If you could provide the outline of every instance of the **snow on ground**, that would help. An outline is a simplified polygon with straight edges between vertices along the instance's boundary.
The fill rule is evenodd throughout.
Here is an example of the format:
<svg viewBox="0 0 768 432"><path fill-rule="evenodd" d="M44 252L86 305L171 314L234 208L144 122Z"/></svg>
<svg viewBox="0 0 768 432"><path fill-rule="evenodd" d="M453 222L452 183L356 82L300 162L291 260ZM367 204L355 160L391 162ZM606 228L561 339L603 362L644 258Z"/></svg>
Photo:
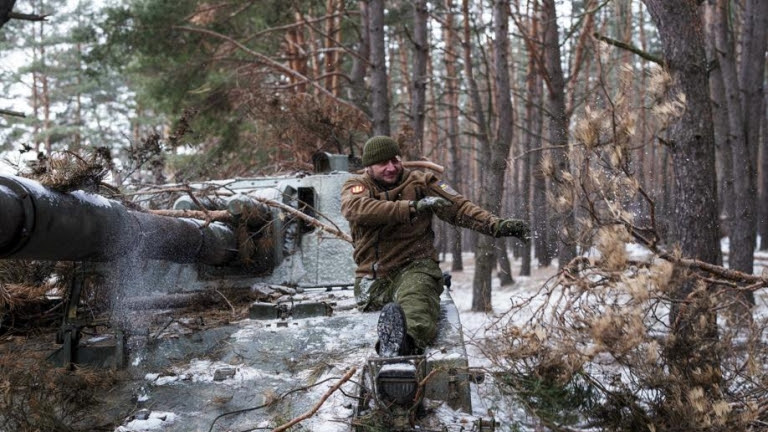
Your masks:
<svg viewBox="0 0 768 432"><path fill-rule="evenodd" d="M472 282L474 275L474 253L465 253L462 258L464 270L460 272L452 272L452 295L459 311L469 358L470 367L482 368L491 366L490 360L482 353L480 348L484 342L495 337L494 331L501 318L508 319L521 324L532 317L524 311L532 312L538 305L535 298L527 308L516 311L516 315L511 317L506 315L516 300L533 298L545 282L556 274L559 265L556 260L548 267L540 268L536 262L532 263L531 276L526 277L518 276L519 272L520 260L511 262L515 284L501 287L498 277L494 274L492 289L492 301L493 313L471 312ZM477 416L488 416L490 412L501 424L498 430L530 430L530 426L526 427L526 414L520 407L509 405L509 401L499 395L491 380L487 379L482 383L472 385L472 398L473 414ZM754 274L758 275L768 273L768 251L755 251ZM636 244L627 244L627 251L630 259L643 260L650 258L651 254L646 248ZM756 293L756 313L758 317L768 314L768 294L763 289ZM729 250L728 238L724 238L721 242L725 267ZM450 254L446 262L440 263L443 270L451 270ZM586 254L590 256L598 253L591 251Z"/></svg>
<svg viewBox="0 0 768 432"><path fill-rule="evenodd" d="M471 368L491 368L492 364L481 350L483 343L497 337L494 333L500 320L510 319L521 324L532 316L523 310L510 317L507 313L515 302L534 297L542 285L557 272L557 262L540 269L535 261L532 265L532 276L519 276L519 260L512 261L515 284L502 287L494 273L492 292L492 313L471 312L472 281L474 274L474 255L466 252L462 258L464 271L452 273L451 294L459 312ZM315 379L318 385L308 388L303 395L304 399L316 402L325 396L346 372L355 367L359 369L365 362L365 356L373 354L372 348L338 357L330 355L349 345L347 338L374 339L371 329L359 323L340 333L333 333L304 348L315 356L328 356L329 368ZM143 380L151 386L177 385L185 381L212 383L215 370L229 367L236 370L232 377L218 384L222 386L242 386L267 377L266 373L243 364L231 364L193 358L189 363L173 368L168 376L149 374ZM501 396L491 377L486 376L484 381L471 385L473 415L477 417L494 417L498 423L497 430L532 430L532 422L521 408L513 405L509 399ZM352 415L352 404L348 395L355 393L357 375L329 397L312 417L302 422L303 430L318 432L345 432L349 430L349 420ZM175 429L173 423L184 424L184 415L159 410L142 419L131 419L114 432L165 430ZM246 320L239 324L241 329L231 335L230 343L243 342L256 339L262 325L258 321ZM313 318L294 323L309 328L322 328L327 322L321 318ZM757 253L754 273L760 274L768 258L768 254ZM440 407L442 418L466 418L464 414L452 411L447 407ZM633 258L640 259L647 256L647 251L630 246L628 251ZM450 271L451 263L450 256L440 266L445 271ZM334 314L342 317L356 312L343 309ZM766 297L760 295L757 300L765 309ZM288 328L282 329L274 328L273 332L291 332ZM531 313L536 306L535 299L528 309ZM336 299L343 304L353 299ZM301 379L306 371L296 373ZM272 427L266 423L257 427ZM723 248L727 254L727 242Z"/></svg>
<svg viewBox="0 0 768 432"><path fill-rule="evenodd" d="M145 431L160 430L166 426L173 423L176 417L175 413L165 412L150 412L146 419L134 419L129 421L126 425L118 427L114 432L122 432Z"/></svg>
<svg viewBox="0 0 768 432"><path fill-rule="evenodd" d="M531 276L519 276L520 260L511 261L515 284L502 286L494 271L492 290L492 313L471 312L472 296L472 282L474 275L474 254L466 252L463 256L463 272L452 272L452 295L460 314L469 360L469 368L487 368L491 366L491 362L482 352L480 348L487 339L494 337L493 327L510 309L517 298L527 299L533 296L544 283L556 273L558 266L556 260L548 267L540 268L535 261L531 269ZM524 426L520 422L526 414L517 407L507 405L506 401L500 396L491 379L487 378L479 384L472 384L472 406L474 415L486 417L492 415L500 424L498 430L519 430ZM450 256L446 262L440 263L443 270L451 270ZM519 314L511 319L521 322L531 317Z"/></svg>

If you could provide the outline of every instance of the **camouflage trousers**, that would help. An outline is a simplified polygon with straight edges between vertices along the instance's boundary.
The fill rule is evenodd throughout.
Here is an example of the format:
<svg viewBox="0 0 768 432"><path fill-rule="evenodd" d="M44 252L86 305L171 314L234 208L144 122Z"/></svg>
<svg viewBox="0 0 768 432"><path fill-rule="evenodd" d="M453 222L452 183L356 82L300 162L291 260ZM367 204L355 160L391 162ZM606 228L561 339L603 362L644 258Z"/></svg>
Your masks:
<svg viewBox="0 0 768 432"><path fill-rule="evenodd" d="M412 338L419 349L423 350L436 336L440 307L440 296L443 290L443 279L442 272L437 263L430 259L412 262L394 273L378 279L356 278L354 290L358 306L362 311L374 311L379 310L386 304L390 302L397 302L404 309L407 325L407 332Z"/></svg>

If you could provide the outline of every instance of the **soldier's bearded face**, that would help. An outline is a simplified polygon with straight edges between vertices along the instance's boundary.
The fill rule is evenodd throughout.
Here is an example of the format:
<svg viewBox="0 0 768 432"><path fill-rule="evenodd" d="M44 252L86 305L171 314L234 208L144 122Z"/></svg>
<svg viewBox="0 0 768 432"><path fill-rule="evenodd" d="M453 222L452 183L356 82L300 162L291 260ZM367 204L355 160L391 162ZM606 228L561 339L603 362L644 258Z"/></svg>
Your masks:
<svg viewBox="0 0 768 432"><path fill-rule="evenodd" d="M375 180L384 185L389 186L394 185L399 181L403 171L403 167L399 155L386 161L371 165L368 168L370 176Z"/></svg>

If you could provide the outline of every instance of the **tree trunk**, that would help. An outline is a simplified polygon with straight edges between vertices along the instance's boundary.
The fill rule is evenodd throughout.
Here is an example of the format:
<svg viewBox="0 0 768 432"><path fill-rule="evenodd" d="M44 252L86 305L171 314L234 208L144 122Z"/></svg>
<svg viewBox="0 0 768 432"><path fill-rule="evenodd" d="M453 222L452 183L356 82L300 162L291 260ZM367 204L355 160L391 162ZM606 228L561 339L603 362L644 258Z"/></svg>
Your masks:
<svg viewBox="0 0 768 432"><path fill-rule="evenodd" d="M745 135L745 127L735 55L735 45L733 41L733 34L728 24L728 8L729 0L717 0L714 13L715 41L719 70L723 78L728 114L728 133L732 153L734 198L733 217L730 221L729 232L730 246L729 267L752 274L752 266L755 237L755 215L754 196L755 176L750 152Z"/></svg>
<svg viewBox="0 0 768 432"><path fill-rule="evenodd" d="M729 259L729 267L737 269L749 274L753 273L753 265L757 226L757 203L754 199L757 195L757 160L761 125L765 108L763 94L766 46L768 35L768 3L764 0L746 0L741 39L741 54L739 60L739 79L745 143L740 152L747 158L745 163L749 163L749 169L744 174L747 191L736 191L737 209L741 214L738 233L739 239L743 243L740 247L732 241ZM746 299L754 305L754 295L750 292Z"/></svg>
<svg viewBox="0 0 768 432"><path fill-rule="evenodd" d="M720 67L709 74L710 95L712 102L713 125L716 153L716 170L718 174L718 187L719 217L723 223L729 226L733 218L734 201L733 180L733 166L730 139L728 131L728 107L725 95L725 85ZM718 12L716 5L707 5L704 10L705 28L707 32L706 45L708 62L713 63L719 60L715 41L719 30L717 26L718 22L715 16Z"/></svg>
<svg viewBox="0 0 768 432"><path fill-rule="evenodd" d="M533 157L534 147L539 141L541 126L540 108L541 96L541 81L540 76L536 71L536 65L534 57L529 55L526 77L526 83L527 97L525 105L526 116L525 121L525 127L526 133L523 139L521 192L520 200L523 219L528 221L533 230L533 239L539 239L539 230L546 230L546 225L538 222L536 217L532 217L531 206L532 170L537 168L532 165L539 157ZM522 255L520 275L525 276L531 276L531 242L522 247ZM531 35L537 34L537 25L532 25ZM538 191L542 198L545 196L544 191ZM535 18L531 22L536 23ZM537 176L543 180L543 176ZM534 153L540 154L539 150Z"/></svg>
<svg viewBox="0 0 768 432"><path fill-rule="evenodd" d="M763 127L762 144L760 154L761 171L762 177L761 176L760 203L760 208L759 231L761 237L760 250L768 250L768 122L768 118L764 118L763 123ZM768 106L768 100L763 100L766 106ZM768 99L768 93L763 98Z"/></svg>
<svg viewBox="0 0 768 432"><path fill-rule="evenodd" d="M465 69L469 91L470 98L472 102L472 111L475 116L475 122L478 126L477 139L479 151L476 159L481 168L485 168L480 159L490 154L490 146L487 128L487 124L479 91L474 75L470 26L471 18L469 14L468 0L463 0L462 5L463 21L463 45ZM492 241L489 236L470 236L477 239L474 245L476 263L473 284L473 292L472 311L490 311L492 307L490 303L491 293L491 273L495 264ZM485 200L476 200L482 205Z"/></svg>
<svg viewBox="0 0 768 432"><path fill-rule="evenodd" d="M414 153L422 156L423 151L417 151L423 146L426 98L427 76L427 63L429 55L429 47L427 31L428 12L427 7L426 0L417 0L413 2L414 12L414 18L413 41L414 48L413 55L413 61L411 103L411 124L413 129L415 145Z"/></svg>
<svg viewBox="0 0 768 432"><path fill-rule="evenodd" d="M739 82L741 87L742 103L742 112L744 116L745 136L752 163L756 168L756 159L763 115L765 107L763 98L766 48L768 44L768 3L764 0L746 0L743 30L741 38L741 53L739 65ZM756 173L755 167L752 173Z"/></svg>
<svg viewBox="0 0 768 432"><path fill-rule="evenodd" d="M714 136L708 86L706 57L703 44L704 38L698 13L696 0L643 0L658 28L667 66L673 79L673 89L686 95L686 108L681 116L669 129L669 147L673 158L676 208L674 224L678 227L676 239L684 256L712 263L718 262L719 252L714 153ZM676 339L669 351L673 369L690 383L690 387L701 386L708 392L716 392L719 381L716 374L706 374L704 378L697 371L719 367L715 352L710 345L717 340L716 316L712 311L695 307L681 308L674 304L670 314L670 323ZM673 294L673 298L681 302L692 293L697 280L678 271L680 284ZM704 325L699 325L703 317Z"/></svg>
<svg viewBox="0 0 768 432"><path fill-rule="evenodd" d="M499 269L498 274L501 286L506 286L513 285L515 282L511 267L511 263L508 256L508 242L506 238L496 239L496 250Z"/></svg>
<svg viewBox="0 0 768 432"><path fill-rule="evenodd" d="M295 11L294 18L295 28L288 30L285 35L286 43L286 50L285 54L288 59L288 65L291 70L295 71L302 76L308 76L307 59L305 41L304 42L303 16L299 13ZM307 84L295 76L291 75L289 80L296 94L304 94L307 90Z"/></svg>
<svg viewBox="0 0 768 432"><path fill-rule="evenodd" d="M325 53L324 57L325 67L325 86L333 95L338 96L340 88L338 84L338 70L340 66L339 55L335 48L341 46L341 40L340 17L344 7L344 3L337 0L326 0L326 13L328 17L325 22L326 26L325 31Z"/></svg>
<svg viewBox="0 0 768 432"><path fill-rule="evenodd" d="M703 40L696 10L696 0L669 2L662 0L644 0L659 30L667 63L676 86L686 95L687 109L677 123L670 128L670 149L673 157L677 205L675 215L678 226L683 227L678 236L683 253L687 256L716 264L718 256L717 222L715 202L714 143Z"/></svg>
<svg viewBox="0 0 768 432"><path fill-rule="evenodd" d="M42 104L41 89L41 75L38 71L34 70L32 72L32 98L31 100L34 118L39 118L40 114L40 109ZM36 153L39 153L41 145L40 136L40 129L39 122L34 122L32 131L32 135L34 140L34 149ZM39 52L37 48L32 48L33 63L37 64L39 60ZM36 40L36 29L34 25L31 28L32 40Z"/></svg>
<svg viewBox="0 0 768 432"><path fill-rule="evenodd" d="M508 55L509 42L508 35L508 16L509 4L508 0L495 0L493 11L494 43L494 60L495 82L498 118L496 134L491 149L487 175L488 179L483 195L482 206L496 214L500 214L503 193L504 179L512 136L513 116L510 94ZM491 272L494 266L495 256L494 239L488 236L481 236L478 240L476 256L476 268L473 281L473 294L472 311L491 311Z"/></svg>
<svg viewBox="0 0 768 432"><path fill-rule="evenodd" d="M449 178L454 187L458 188L462 170L461 165L461 148L459 144L459 123L458 74L456 69L457 57L455 50L457 37L454 25L453 0L445 0L445 5L447 12L444 30L444 38L446 46L445 58L446 80L446 100L448 105L447 132L451 158ZM462 252L461 229L456 227L448 230L449 248L452 255L452 271L463 271Z"/></svg>
<svg viewBox="0 0 768 432"><path fill-rule="evenodd" d="M358 8L360 15L361 30L357 48L357 56L353 56L353 62L350 76L351 82L349 87L349 96L351 100L367 114L371 116L371 111L368 104L368 93L365 86L365 79L367 68L369 62L370 44L369 18L368 15L368 1L358 1Z"/></svg>
<svg viewBox="0 0 768 432"><path fill-rule="evenodd" d="M569 163L567 154L568 136L568 120L565 110L565 83L561 65L561 55L559 45L559 39L554 0L543 0L542 5L543 21L543 34L544 38L543 51L548 86L547 101L547 113L550 117L549 128L549 136L552 158L555 168L556 191L554 195L572 197L573 193L565 188L560 181L563 174L569 171ZM573 204L571 199L571 209L558 216L559 222L557 226L559 267L563 269L576 255L576 249L575 244L571 238L574 224Z"/></svg>
<svg viewBox="0 0 768 432"><path fill-rule="evenodd" d="M386 60L386 53L384 19L384 0L370 0L369 5L369 26L371 51L370 55L371 77L371 110L374 135L390 135L389 106L389 93Z"/></svg>
<svg viewBox="0 0 768 432"><path fill-rule="evenodd" d="M535 127L533 145L535 149L540 149L531 153L531 168L533 169L532 180L532 223L534 253L540 267L547 267L550 265L554 255L550 240L551 237L549 220L550 216L550 211L547 201L547 182L546 177L541 169L542 152L543 144L542 136L543 130L543 118L539 117ZM539 102L543 102L542 95L539 95Z"/></svg>

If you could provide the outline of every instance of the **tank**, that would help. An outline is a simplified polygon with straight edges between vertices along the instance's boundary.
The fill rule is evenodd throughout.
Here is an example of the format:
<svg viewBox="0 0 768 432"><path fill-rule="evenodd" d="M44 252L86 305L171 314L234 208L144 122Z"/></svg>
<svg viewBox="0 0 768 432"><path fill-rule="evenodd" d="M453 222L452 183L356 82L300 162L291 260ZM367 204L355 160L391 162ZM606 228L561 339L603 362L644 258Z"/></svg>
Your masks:
<svg viewBox="0 0 768 432"><path fill-rule="evenodd" d="M353 297L354 267L348 224L340 212L340 189L350 176L348 156L323 153L314 156L315 173L299 175L219 180L189 185L190 193L178 196L171 208L150 210L81 191L61 193L20 177L0 175L0 259L76 261L76 271L56 341L62 346L49 359L63 366L83 364L125 370L132 378L105 396L104 417L131 412L117 431L146 430L148 422L159 423L164 431L269 429L311 412L296 430L352 430L452 430L452 421L462 430L493 430L493 422L471 417L470 374L458 313L447 289L442 299L438 338L425 355L391 359L376 358L375 349L377 313L359 313ZM388 384L402 387L407 397L398 401L387 395L376 376L394 364L408 364L417 370L417 382ZM204 313L181 315L175 312L179 306L203 306L210 297L221 297L232 307L231 318L204 323ZM97 290L108 292L112 311L106 321L84 312L82 298ZM260 297L248 305L246 320L227 300L241 292ZM204 219L174 216L203 215ZM136 202L150 196L138 193ZM340 392L331 390L341 382ZM319 400L331 401L318 407Z"/></svg>

